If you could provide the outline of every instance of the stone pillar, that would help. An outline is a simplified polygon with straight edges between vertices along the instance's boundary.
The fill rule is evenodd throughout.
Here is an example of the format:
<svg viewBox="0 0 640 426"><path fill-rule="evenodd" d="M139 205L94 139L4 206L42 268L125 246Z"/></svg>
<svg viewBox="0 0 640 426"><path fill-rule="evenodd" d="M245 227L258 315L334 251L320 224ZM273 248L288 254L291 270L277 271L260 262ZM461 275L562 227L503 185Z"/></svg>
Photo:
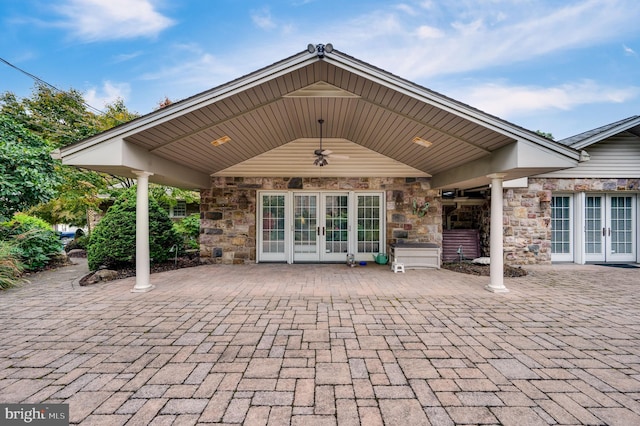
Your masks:
<svg viewBox="0 0 640 426"><path fill-rule="evenodd" d="M148 190L148 179L153 173L136 170L132 172L137 176L136 220L136 282L131 292L146 292L151 290L156 286L150 285L150 260L149 237L149 213Z"/></svg>
<svg viewBox="0 0 640 426"><path fill-rule="evenodd" d="M504 285L504 262L503 243L504 239L503 224L503 180L506 174L496 173L487 175L491 180L491 200L490 223L490 283L485 289L494 292L508 292L508 290Z"/></svg>

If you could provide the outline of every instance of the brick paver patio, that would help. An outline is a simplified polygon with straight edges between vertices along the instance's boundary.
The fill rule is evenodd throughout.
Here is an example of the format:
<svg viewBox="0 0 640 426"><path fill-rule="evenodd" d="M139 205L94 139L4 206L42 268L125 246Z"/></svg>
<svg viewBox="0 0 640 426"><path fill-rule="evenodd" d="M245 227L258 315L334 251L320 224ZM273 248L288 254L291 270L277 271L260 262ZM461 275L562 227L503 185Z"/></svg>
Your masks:
<svg viewBox="0 0 640 426"><path fill-rule="evenodd" d="M316 425L430 425L475 424L530 425L566 424L638 425L640 416L640 269L566 265L531 268L528 277L505 279L509 294L492 294L483 289L489 279L440 270L410 271L398 275L376 264L350 269L342 265L254 265L246 266L206 266L151 275L156 289L148 293L131 293L133 278L89 287L77 287L71 278L80 276L81 267L39 274L33 284L0 293L0 402L69 403L71 423L115 425L179 424Z"/></svg>

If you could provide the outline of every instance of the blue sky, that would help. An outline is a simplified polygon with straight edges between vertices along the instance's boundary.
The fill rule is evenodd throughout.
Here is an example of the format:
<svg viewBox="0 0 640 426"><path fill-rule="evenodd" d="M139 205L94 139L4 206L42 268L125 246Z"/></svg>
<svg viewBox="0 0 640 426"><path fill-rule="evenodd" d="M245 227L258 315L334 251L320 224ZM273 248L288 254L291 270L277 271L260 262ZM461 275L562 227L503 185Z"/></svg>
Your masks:
<svg viewBox="0 0 640 426"><path fill-rule="evenodd" d="M224 83L302 51L311 43L332 43L337 50L528 129L549 132L559 139L640 113L640 3L636 0L341 0L296 0L274 1L206 0L0 0L0 57L62 89L74 88L83 92L89 104L99 109L120 96L130 110L145 114L152 111L165 96L176 101ZM0 62L0 90L28 97L33 87L33 79Z"/></svg>

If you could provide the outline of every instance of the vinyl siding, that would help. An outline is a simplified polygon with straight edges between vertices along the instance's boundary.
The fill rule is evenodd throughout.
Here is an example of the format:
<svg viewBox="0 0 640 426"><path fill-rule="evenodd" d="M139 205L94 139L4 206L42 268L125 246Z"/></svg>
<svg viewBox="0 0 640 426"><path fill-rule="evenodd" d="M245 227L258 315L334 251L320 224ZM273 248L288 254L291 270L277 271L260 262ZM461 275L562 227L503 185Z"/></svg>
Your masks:
<svg viewBox="0 0 640 426"><path fill-rule="evenodd" d="M580 163L577 167L540 175L535 177L564 178L640 178L640 138L629 133L622 133L620 134L585 148L585 150L590 156L590 160L586 162Z"/></svg>

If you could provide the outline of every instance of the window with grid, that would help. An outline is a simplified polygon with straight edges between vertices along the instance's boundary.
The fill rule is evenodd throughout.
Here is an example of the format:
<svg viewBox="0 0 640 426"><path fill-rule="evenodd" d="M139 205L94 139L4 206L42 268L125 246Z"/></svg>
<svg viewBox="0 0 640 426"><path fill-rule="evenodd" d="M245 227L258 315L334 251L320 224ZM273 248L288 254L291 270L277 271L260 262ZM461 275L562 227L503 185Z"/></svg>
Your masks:
<svg viewBox="0 0 640 426"><path fill-rule="evenodd" d="M184 201L178 201L176 205L172 206L171 211L171 216L174 217L186 217L186 213L187 211L186 206L186 202Z"/></svg>

